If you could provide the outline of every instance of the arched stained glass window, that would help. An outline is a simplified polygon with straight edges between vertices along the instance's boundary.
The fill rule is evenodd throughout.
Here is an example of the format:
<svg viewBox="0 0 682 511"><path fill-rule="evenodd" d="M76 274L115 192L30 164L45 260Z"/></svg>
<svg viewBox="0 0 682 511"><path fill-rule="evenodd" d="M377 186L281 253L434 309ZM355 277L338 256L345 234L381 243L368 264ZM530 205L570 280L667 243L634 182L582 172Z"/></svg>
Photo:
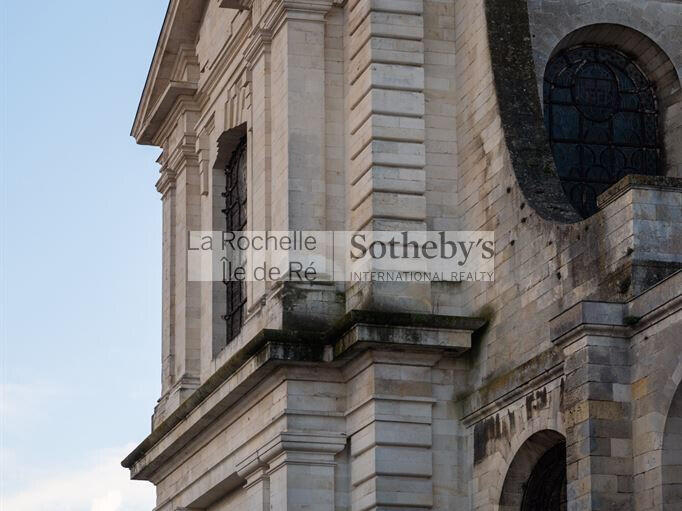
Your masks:
<svg viewBox="0 0 682 511"><path fill-rule="evenodd" d="M569 200L583 217L588 217L597 211L596 197L627 174L655 175L660 173L661 163L657 101L653 86L631 59L617 50L600 47L577 47L561 52L550 60L545 71L544 100L545 121L558 173Z"/></svg>
<svg viewBox="0 0 682 511"><path fill-rule="evenodd" d="M225 198L225 209L222 210L225 216L227 232L236 232L243 231L246 227L247 220L246 213L246 203L247 199L246 186L246 137L244 137L235 150L225 170L226 178L226 188L223 194ZM243 324L246 295L243 282L238 280L229 280L224 282L227 288L227 305L225 313L227 342L233 340L239 333ZM241 260L233 262L240 264Z"/></svg>

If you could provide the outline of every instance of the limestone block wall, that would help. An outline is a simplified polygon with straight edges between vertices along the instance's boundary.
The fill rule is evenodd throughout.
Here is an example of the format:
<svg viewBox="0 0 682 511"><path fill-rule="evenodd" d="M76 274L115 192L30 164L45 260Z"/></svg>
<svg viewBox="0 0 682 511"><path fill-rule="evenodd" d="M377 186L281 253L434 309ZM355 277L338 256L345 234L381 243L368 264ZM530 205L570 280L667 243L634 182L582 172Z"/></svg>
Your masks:
<svg viewBox="0 0 682 511"><path fill-rule="evenodd" d="M586 298L621 299L643 291L652 281L623 270L627 267L636 267L638 259L672 261L666 251L678 238L676 232L667 230L667 216L661 216L661 229L646 231L663 235L669 244L659 243L658 249L635 255L631 243L644 230L631 222L622 223L624 205L606 204L603 211L585 221L568 224L543 219L530 205L518 182L517 173L524 171L514 167L508 149L508 139L513 130L503 129L487 35L486 2L468 0L455 3L458 107L457 113L458 187L457 204L469 229L494 229L496 242L496 279L494 285L470 284L462 285L462 314L487 317L491 323L482 340L478 357L472 361L478 374L474 388L533 358L549 348L548 321L562 310ZM593 12L593 21L599 21L599 11ZM644 205L633 208L650 208Z"/></svg>
<svg viewBox="0 0 682 511"><path fill-rule="evenodd" d="M542 380L527 384L523 392L518 392L495 407L466 416L464 423L472 429L470 452L473 451L471 483L470 507L463 509L482 510L498 509L508 511L521 508L522 485L527 480L535 461L550 447L555 438L565 434L565 419L563 411L563 379L560 371L555 368ZM514 466L519 458L523 459L526 467ZM536 448L532 444L539 438ZM548 439L541 439L546 434Z"/></svg>
<svg viewBox="0 0 682 511"><path fill-rule="evenodd" d="M630 310L632 316L645 318L649 309L658 315L658 320L647 328L642 328L632 337L630 350L633 363L631 377L631 394L627 397L631 399L633 416L632 437L634 508L639 511L658 509L671 510L682 505L680 469L681 461L679 453L681 424L679 416L682 376L682 336L680 332L680 312L670 313L672 303L662 307L657 305L675 297L674 286L679 291L680 275L666 281L666 291L650 291L642 295Z"/></svg>
<svg viewBox="0 0 682 511"><path fill-rule="evenodd" d="M426 226L425 128L424 21L424 4L422 0L410 0L398 2L367 0L351 0L346 4L347 20L347 109L349 141L348 148L349 165L348 182L349 230L423 230ZM422 311L431 310L429 285L405 285L398 291L394 285L391 292L379 283L351 285L346 292L346 309L369 308Z"/></svg>
<svg viewBox="0 0 682 511"><path fill-rule="evenodd" d="M624 509L674 509L682 505L682 497L679 492L679 460L677 440L679 436L678 407L681 401L680 382L682 375L679 355L682 339L680 335L679 285L682 274L679 272L625 304L614 303L582 302L553 320L551 324L555 342L564 349L565 394L564 398L568 471L568 494L577 510L614 507Z"/></svg>
<svg viewBox="0 0 682 511"><path fill-rule="evenodd" d="M193 96L180 94L157 130L153 142L163 147L160 189L164 197L164 395L178 391L172 408L265 327L292 327L309 317L320 329L351 308L371 308L483 316L492 320L476 364L480 381L532 358L548 347L546 321L561 308L598 293L634 293L641 289L610 267L603 283L589 280L590 268L581 251L593 242L625 248L629 238L623 231L604 230L603 219L591 219L580 225L564 226L541 219L518 185L507 148L491 61L484 0L407 0L399 2L356 0L343 4L320 0L304 7L257 1L247 10L224 9L214 1L176 36L181 43L162 63L183 91L199 91ZM323 286L306 295L297 289L255 283L248 286L248 317L242 336L229 346L224 347L224 291L220 283L187 283L184 231L221 229L223 168L238 137L248 137L249 228L441 229L456 228L495 230L498 247L496 285L382 285ZM562 15L565 4L532 1L528 4L537 70L567 33L586 22L629 23L656 41L679 69L680 49L672 25L640 21L670 19L679 7L671 2L651 2L645 12L632 1L612 10L601 3L580 7L576 19ZM665 118L669 148L678 147L678 95L673 84ZM675 149L669 151L670 168L677 166ZM519 344L503 341L511 335Z"/></svg>
<svg viewBox="0 0 682 511"><path fill-rule="evenodd" d="M541 455L554 445L565 443L568 508L577 510L606 509L677 509L681 505L679 468L680 408L682 401L680 382L682 378L679 287L682 277L679 272L631 300L621 303L588 301L578 303L550 321L552 342L562 351L549 351L541 358L518 367L513 380L501 378L477 391L465 405L462 422L473 430L473 480L472 509L519 509L523 493L523 486ZM507 390L501 394L481 396L496 387ZM477 408L480 402L489 402L487 406Z"/></svg>
<svg viewBox="0 0 682 511"><path fill-rule="evenodd" d="M682 376L679 361L679 313L635 327L630 324L669 302L680 277L655 292L646 289L682 265L681 185L674 179L627 179L601 197L599 214L574 224L552 221L529 203L502 114L496 72L490 53L486 0L367 0L291 2L256 0L245 10L224 9L217 0L192 13L188 1L177 15L192 18L168 38L177 39L161 64L175 82L152 98L174 97L151 141L163 148L159 183L164 215L163 394L154 418L155 435L140 451L133 472L157 484L158 511L185 509L388 509L514 509L527 468L514 463L519 450L532 459L558 438L567 438L571 498L589 507L596 499L644 510L657 509L679 490L675 454L666 458L664 446L680 435L668 412ZM439 229L494 230L497 244L495 284L384 285L335 284L306 287L249 283L247 320L240 336L225 346L223 283L188 283L186 276L186 230L222 230L223 169L241 136L248 138L248 229ZM334 359L334 350L323 350L320 332L349 310L358 308L484 317L488 322L461 351L369 349L348 358ZM529 1L536 69L566 34L584 22L623 23L640 15L660 20L677 7L670 2L651 2L643 9L625 1L613 16L601 1L580 7L578 20L561 15L564 3ZM587 299L624 304L639 295L617 325L627 336L589 334L557 346L550 320ZM657 41L678 67L681 43L670 36L675 27L647 26L631 23ZM670 81L665 121L668 145L679 141L676 82ZM318 334L263 346L264 330L287 330L315 328ZM190 410L181 406L200 384L208 384ZM597 382L584 366L598 367ZM667 159L674 175L677 152Z"/></svg>
<svg viewBox="0 0 682 511"><path fill-rule="evenodd" d="M519 448L530 436L539 432L527 423L518 428L524 440L510 441L520 419L508 413L507 395L517 396L518 404L537 400L537 392L544 393L546 374L566 372L565 379L556 377L552 409L547 407L542 427L567 436L569 496L579 509L608 505L648 510L664 501L660 481L672 479L673 469L667 469L667 478L655 479L667 466L655 452L663 443L662 415L650 415L630 399L630 381L639 369L629 368L630 348L615 340L571 353L558 353L551 343L550 319L585 298L619 302L634 297L678 267L679 259L670 253L680 241L679 222L679 191L668 195L662 190L664 179L647 191L632 182L623 186L632 190L623 195L616 188L601 201L602 211L590 219L572 224L544 219L531 205L519 182L519 169L514 167L508 137L515 132L503 125L487 34L486 3L472 1L455 3L457 88L458 204L465 216L463 222L472 228L491 229L496 233L496 280L493 286L462 285L461 309L464 314L487 317L490 323L471 351L471 393L462 400L463 416L480 461L474 461L474 509L518 509L519 491L506 493L507 476L522 478L510 465L517 451L528 457L539 449L527 451ZM670 353L661 377L668 389L665 398L669 404L675 386L669 375L675 369L677 357ZM602 367L593 387L579 377L586 368L573 357L585 355L587 367ZM563 8L563 2L540 2L543 9ZM670 143L679 145L679 133L667 130ZM638 438L636 431L656 429L656 433ZM598 10L584 17L599 23ZM557 27L570 16L552 18ZM658 410L666 409L662 399L656 405ZM604 359L601 349L615 355ZM663 488L676 488L674 480Z"/></svg>
<svg viewBox="0 0 682 511"><path fill-rule="evenodd" d="M338 367L285 364L266 376L259 375L258 383L222 413L212 410L218 398L210 400L192 415L206 424L195 434L189 434L193 417L185 427L174 430L152 454L164 457L145 466L143 473L157 485L157 511L173 511L177 509L264 510L285 510L313 508L317 510L376 509L407 506L413 509L466 509L469 502L470 469L466 431L458 422L458 412L450 398L466 377L466 365L436 353L399 353L379 350L367 352Z"/></svg>

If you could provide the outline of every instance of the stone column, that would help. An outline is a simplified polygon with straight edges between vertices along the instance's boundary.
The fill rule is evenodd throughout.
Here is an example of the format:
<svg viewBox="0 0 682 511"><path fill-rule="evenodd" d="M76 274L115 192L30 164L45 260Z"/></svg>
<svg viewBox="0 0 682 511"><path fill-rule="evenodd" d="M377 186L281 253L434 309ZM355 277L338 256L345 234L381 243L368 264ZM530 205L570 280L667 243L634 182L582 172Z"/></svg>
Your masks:
<svg viewBox="0 0 682 511"><path fill-rule="evenodd" d="M563 348L565 379L564 403L567 444L567 470L569 510L605 510L617 509L623 511L633 509L633 471L630 366L627 328L624 323L624 305L615 303L581 302L552 321L550 326L555 343Z"/></svg>

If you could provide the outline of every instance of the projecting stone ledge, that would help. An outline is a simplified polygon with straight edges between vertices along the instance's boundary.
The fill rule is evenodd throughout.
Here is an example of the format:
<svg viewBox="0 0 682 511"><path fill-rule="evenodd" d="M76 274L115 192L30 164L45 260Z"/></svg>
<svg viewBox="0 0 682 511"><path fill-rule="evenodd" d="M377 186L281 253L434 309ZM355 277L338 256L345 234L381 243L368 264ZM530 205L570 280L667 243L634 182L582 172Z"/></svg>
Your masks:
<svg viewBox="0 0 682 511"><path fill-rule="evenodd" d="M471 348L471 334L485 324L484 319L425 314L391 313L355 310L345 315L335 327L326 332L275 330L265 329L220 367L172 413L152 431L150 435L123 460L122 465L130 469L133 480L151 478L159 468L205 428L275 369L288 364L338 362L345 361L367 349L376 348L412 352L439 351L456 355Z"/></svg>
<svg viewBox="0 0 682 511"><path fill-rule="evenodd" d="M333 359L344 358L367 348L387 348L401 350L446 350L453 353L460 353L471 348L471 334L485 325L485 320L479 318L444 316L427 314L393 313L356 310L348 313L330 333L328 337L333 345Z"/></svg>

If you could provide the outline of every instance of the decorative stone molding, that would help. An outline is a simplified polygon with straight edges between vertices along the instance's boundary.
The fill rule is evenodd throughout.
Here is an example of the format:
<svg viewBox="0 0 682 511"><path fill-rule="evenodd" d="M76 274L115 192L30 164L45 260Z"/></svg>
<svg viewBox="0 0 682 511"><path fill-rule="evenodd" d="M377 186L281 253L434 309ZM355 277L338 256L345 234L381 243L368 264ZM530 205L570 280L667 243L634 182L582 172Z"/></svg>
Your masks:
<svg viewBox="0 0 682 511"><path fill-rule="evenodd" d="M215 126L215 116L211 115L202 128L197 138L195 150L198 156L200 184L200 194L205 197L209 195L210 171L211 173L210 158L210 138Z"/></svg>
<svg viewBox="0 0 682 511"><path fill-rule="evenodd" d="M264 29L270 31L273 37L282 27L287 19L309 21L324 22L324 16L332 6L332 0L280 0L272 2L267 12L263 14L260 25Z"/></svg>
<svg viewBox="0 0 682 511"><path fill-rule="evenodd" d="M602 209L618 199L631 190L647 190L656 192L663 191L670 191L682 194L682 178L661 176L657 176L635 175L631 174L624 177L603 193L598 197L597 202L600 209Z"/></svg>
<svg viewBox="0 0 682 511"><path fill-rule="evenodd" d="M550 338L552 342L564 348L586 335L605 335L627 339L629 337L628 328L625 322L625 316L626 306L621 303L611 303L583 301L565 311L550 321Z"/></svg>
<svg viewBox="0 0 682 511"><path fill-rule="evenodd" d="M345 447L347 441L345 435L339 435L318 433L294 432L282 432L270 441L265 443L262 447L237 464L237 472L240 477L247 478L256 470L266 467L271 471L277 467L273 465L273 461L285 454L289 456L289 460L283 460L279 463L294 462L316 465L326 465L333 464L333 456Z"/></svg>
<svg viewBox="0 0 682 511"><path fill-rule="evenodd" d="M250 35L250 39L248 44L244 50L243 55L245 61L248 68L252 68L255 63L265 51L269 53L272 41L272 34L270 30L264 29L257 26Z"/></svg>
<svg viewBox="0 0 682 511"><path fill-rule="evenodd" d="M248 121L248 110L250 109L251 91L251 83L247 76L247 73L243 73L239 80L235 81L230 88L228 94L228 98L225 104L224 117L224 130L227 131Z"/></svg>
<svg viewBox="0 0 682 511"><path fill-rule="evenodd" d="M175 171L168 167L168 166L163 165L160 171L160 176L155 185L158 192L163 196L170 190L175 186L175 181L176 175Z"/></svg>
<svg viewBox="0 0 682 511"><path fill-rule="evenodd" d="M557 173L543 120L543 115L538 97L528 17L527 0L484 0L488 30L488 41L498 105L507 146L517 182L529 204L546 220L564 223L574 223L583 220L569 202L563 190Z"/></svg>
<svg viewBox="0 0 682 511"><path fill-rule="evenodd" d="M464 426L470 427L479 422L504 409L522 397L530 394L536 390L559 378L563 375L563 362L557 364L542 372L535 377L524 382L520 385L511 389L493 402L488 403L465 416L461 419Z"/></svg>
<svg viewBox="0 0 682 511"><path fill-rule="evenodd" d="M474 318L414 314L389 313L356 310L349 312L333 331L341 334L340 339L333 344L333 359L346 358L359 351L367 348L400 347L427 351L432 350L445 351L455 354L464 352L471 347L471 334L485 325L485 320ZM332 339L337 333L331 333Z"/></svg>
<svg viewBox="0 0 682 511"><path fill-rule="evenodd" d="M177 82L187 82L194 83L198 82L199 76L199 63L194 45L184 44L179 47L177 56L171 74L171 80Z"/></svg>
<svg viewBox="0 0 682 511"><path fill-rule="evenodd" d="M220 7L223 8L227 8L241 10L249 10L254 0L221 0Z"/></svg>
<svg viewBox="0 0 682 511"><path fill-rule="evenodd" d="M231 406L240 395L239 390L242 386L251 387L253 378L258 379L263 367L286 362L330 362L342 358L346 360L369 348L396 348L441 353L445 350L453 354L459 353L470 346L469 336L486 323L482 319L410 314L392 314L363 311L351 311L337 326L326 333L264 330L240 351L236 353L161 423L152 432L122 463L127 468L131 468L133 477L140 480L151 475L166 458L181 449L191 435L190 431L200 430L203 426L200 421L202 415L211 409L211 415L217 415ZM159 450L159 441L174 431L175 441L162 449L163 455ZM294 437L282 437L282 445L303 445L302 440L297 444ZM219 388L228 389L224 393L216 392ZM413 330L407 331L408 326L414 326ZM266 451L260 450L258 458ZM386 333L385 328L393 329Z"/></svg>

